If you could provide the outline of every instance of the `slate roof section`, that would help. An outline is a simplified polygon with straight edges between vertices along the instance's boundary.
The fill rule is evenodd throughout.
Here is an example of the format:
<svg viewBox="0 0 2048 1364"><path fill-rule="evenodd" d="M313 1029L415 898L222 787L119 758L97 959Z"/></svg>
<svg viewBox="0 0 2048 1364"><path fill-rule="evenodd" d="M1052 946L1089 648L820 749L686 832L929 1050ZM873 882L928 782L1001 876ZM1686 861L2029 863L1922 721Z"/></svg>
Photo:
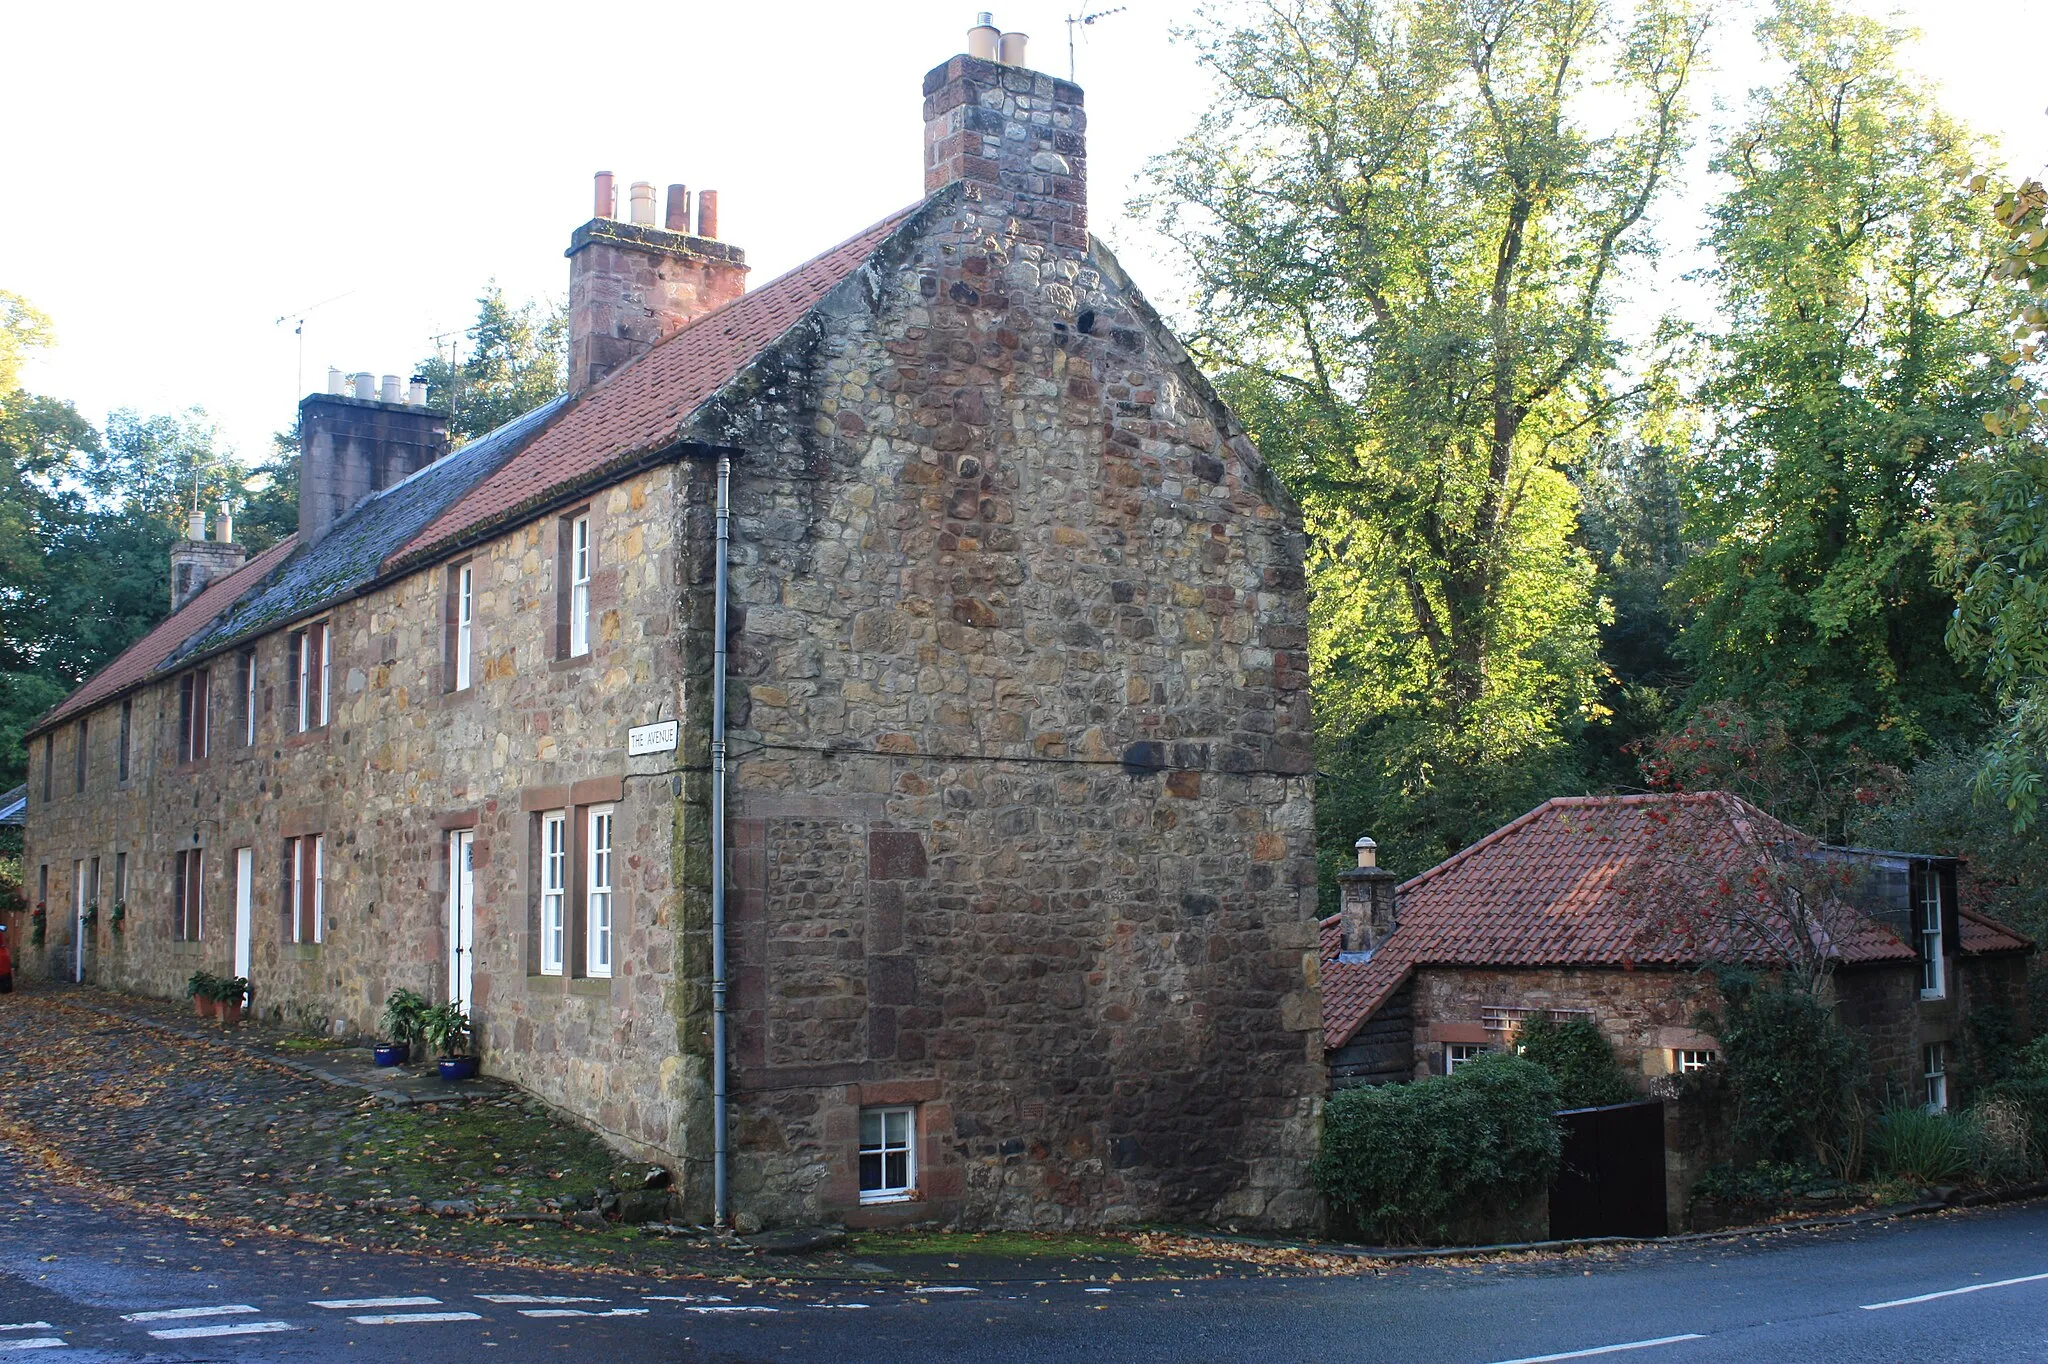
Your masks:
<svg viewBox="0 0 2048 1364"><path fill-rule="evenodd" d="M390 567L544 505L557 491L594 477L610 467L670 447L680 440L691 416L800 321L834 288L860 268L923 203L895 213L802 265L697 320L590 389L559 422L391 557Z"/></svg>
<svg viewBox="0 0 2048 1364"><path fill-rule="evenodd" d="M0 795L0 825L9 826L20 826L25 824L27 801L27 785L24 783Z"/></svg>
<svg viewBox="0 0 2048 1364"><path fill-rule="evenodd" d="M375 493L340 518L322 538L188 639L169 661L194 658L311 613L378 580L385 559L507 463L571 403L567 397L552 400Z"/></svg>
<svg viewBox="0 0 2048 1364"><path fill-rule="evenodd" d="M233 573L212 582L180 610L172 614L89 679L35 724L32 734L92 708L149 679L182 644L288 557L297 544L294 534L261 553Z"/></svg>
<svg viewBox="0 0 2048 1364"><path fill-rule="evenodd" d="M1497 967L1582 966L1692 968L1708 957L1755 959L1759 953L1709 929L1688 933L1664 929L1642 910L1646 894L1696 878L1704 897L1729 871L1754 866L1765 848L1785 843L1818 848L1817 842L1727 792L1552 799L1397 888L1399 925L1366 963L1339 963L1337 919L1322 923L1322 968L1326 1046L1341 1047L1418 966L1453 965ZM1914 960L1914 950L1876 921L1865 920L1839 944L1838 958L1847 964ZM1965 952L2031 951L2031 942L1993 921L1963 909L1959 923Z"/></svg>

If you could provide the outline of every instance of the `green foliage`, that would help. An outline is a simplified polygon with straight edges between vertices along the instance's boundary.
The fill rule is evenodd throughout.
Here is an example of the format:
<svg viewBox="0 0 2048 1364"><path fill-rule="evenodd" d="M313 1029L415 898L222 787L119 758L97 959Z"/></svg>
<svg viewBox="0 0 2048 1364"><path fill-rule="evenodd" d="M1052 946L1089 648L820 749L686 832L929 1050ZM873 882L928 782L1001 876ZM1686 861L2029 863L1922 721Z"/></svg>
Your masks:
<svg viewBox="0 0 2048 1364"><path fill-rule="evenodd" d="M1516 1037L1518 1053L1524 1059L1543 1067L1553 1078L1560 1109L1592 1107L1626 1102L1641 1097L1620 1067L1605 1036L1591 1020L1576 1017L1560 1024L1540 1015L1525 1021Z"/></svg>
<svg viewBox="0 0 2048 1364"><path fill-rule="evenodd" d="M1681 650L1696 672L1691 702L1775 700L1790 730L1901 765L1940 741L1973 741L1988 717L1981 685L1929 643L1945 628L1952 604L1935 579L1939 506L1958 499L1957 464L1983 440L1982 418L2000 402L2012 367L1997 360L1996 321L2010 288L1985 273L1989 207L1966 183L1981 147L1896 66L1900 35L1824 0L1781 0L1758 29L1766 50L1789 68L1783 80L1756 96L1749 114L1711 164L1733 186L1713 211L1711 238L1725 321L1712 346L1714 377L1700 394L1714 434L1690 473L1688 532L1703 543L1673 586L1685 609Z"/></svg>
<svg viewBox="0 0 2048 1364"><path fill-rule="evenodd" d="M2032 1133L2048 1138L2048 1036L2037 1039L2018 1051L2005 1074L1990 1086L1990 1097L2011 1101L2024 1113Z"/></svg>
<svg viewBox="0 0 2048 1364"><path fill-rule="evenodd" d="M194 973L188 980L185 993L188 999L199 999L212 1000L218 998L217 992L224 983L221 978L203 970Z"/></svg>
<svg viewBox="0 0 2048 1364"><path fill-rule="evenodd" d="M1346 1089L1325 1105L1322 1145L1315 1166L1316 1182L1334 1211L1358 1231L1377 1239L1405 1242L1444 1238L1455 1227L1504 1213L1547 1186L1559 1160L1560 1136L1552 1116L1557 1106L1556 1090L1547 1070L1517 1056L1487 1055L1459 1066L1453 1074L1402 1084Z"/></svg>
<svg viewBox="0 0 2048 1364"><path fill-rule="evenodd" d="M419 1035L439 1057L465 1056L470 1054L471 1028L470 1021L461 1006L451 1001L426 1008L419 1014Z"/></svg>
<svg viewBox="0 0 2048 1364"><path fill-rule="evenodd" d="M1975 784L1987 757L1982 750L1941 749L1913 768L1896 799L1868 810L1854 837L1867 846L1946 852L1967 857L1973 906L2041 940L2048 940L2048 829L2032 824L2018 828L2003 804L1981 798Z"/></svg>
<svg viewBox="0 0 2048 1364"><path fill-rule="evenodd" d="M1956 1181L1971 1173L1975 1139L1972 1123L1964 1116L1943 1112L1930 1112L1924 1107L1904 1105L1888 1108L1879 1116L1870 1133L1870 1153L1873 1166L1880 1175L1928 1184Z"/></svg>
<svg viewBox="0 0 2048 1364"><path fill-rule="evenodd" d="M1691 1195L1696 1199L1711 1199L1722 1202L1775 1204L1805 1194L1842 1192L1845 1188L1840 1180L1812 1163L1760 1161L1746 1166L1722 1165L1708 1169L1695 1184Z"/></svg>
<svg viewBox="0 0 2048 1364"><path fill-rule="evenodd" d="M1854 1172L1863 1123L1862 1091L1868 1079L1862 1044L1845 1030L1828 1004L1810 992L1765 983L1743 971L1725 970L1718 975L1723 1004L1721 1017L1705 1016L1698 1022L1718 1036L1735 1108L1732 1137L1755 1160L1795 1163L1814 1160L1845 1175Z"/></svg>
<svg viewBox="0 0 2048 1364"><path fill-rule="evenodd" d="M392 992L387 998L380 1021L380 1027L389 1042L414 1048L422 1041L425 1018L432 1008L424 997L409 989L401 988Z"/></svg>
<svg viewBox="0 0 2048 1364"><path fill-rule="evenodd" d="M1683 146L1686 86L1705 24L1680 4L1643 0L1626 22L1599 0L1538 5L1278 0L1235 25L1219 22L1196 38L1221 94L1195 134L1152 165L1152 191L1141 205L1193 263L1199 348L1273 467L1301 502L1310 535L1311 651L1324 787L1321 833L1329 873L1361 829L1370 828L1401 870L1422 866L1573 779L1572 738L1598 707L1600 602L1593 563L1577 538L1578 492L1569 474L1617 397L1607 390L1609 292L1626 259L1650 249L1638 227Z"/></svg>
<svg viewBox="0 0 2048 1364"><path fill-rule="evenodd" d="M417 366L437 400L448 408L451 440L457 447L488 432L566 392L567 318L561 306L532 301L513 307L493 280L479 297L477 321L464 333L470 349L459 361L438 354Z"/></svg>

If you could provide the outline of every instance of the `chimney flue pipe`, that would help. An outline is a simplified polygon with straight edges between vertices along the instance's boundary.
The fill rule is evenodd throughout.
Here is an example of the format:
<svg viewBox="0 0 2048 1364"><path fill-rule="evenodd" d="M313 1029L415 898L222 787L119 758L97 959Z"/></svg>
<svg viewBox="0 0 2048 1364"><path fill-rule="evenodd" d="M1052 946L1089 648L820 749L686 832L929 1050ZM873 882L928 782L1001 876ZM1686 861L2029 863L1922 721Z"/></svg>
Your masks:
<svg viewBox="0 0 2048 1364"><path fill-rule="evenodd" d="M689 235L691 225L689 191L684 184L672 184L667 187L665 222L666 230Z"/></svg>
<svg viewBox="0 0 2048 1364"><path fill-rule="evenodd" d="M397 375L387 374L381 377L379 399L383 402L390 404L396 404L401 402L400 389L400 382Z"/></svg>
<svg viewBox="0 0 2048 1364"><path fill-rule="evenodd" d="M616 217L616 199L612 173L608 171L596 172L594 191L594 218L609 219Z"/></svg>
<svg viewBox="0 0 2048 1364"><path fill-rule="evenodd" d="M227 503L221 503L216 526L216 539L222 543L232 543L234 526L232 513Z"/></svg>
<svg viewBox="0 0 2048 1364"><path fill-rule="evenodd" d="M649 181L633 182L630 188L630 221L636 225L652 227L654 223L655 189Z"/></svg>
<svg viewBox="0 0 2048 1364"><path fill-rule="evenodd" d="M1029 36L1020 32L1008 32L1000 35L997 48L997 59L1003 66L1022 67L1027 66L1026 51Z"/></svg>
<svg viewBox="0 0 2048 1364"><path fill-rule="evenodd" d="M407 399L408 406L422 407L426 405L428 394L428 383L422 375L414 375L410 377Z"/></svg>
<svg viewBox="0 0 2048 1364"><path fill-rule="evenodd" d="M967 31L967 52L969 56L982 60L996 61L1000 31L993 25L991 12L981 12L977 17L977 24Z"/></svg>
<svg viewBox="0 0 2048 1364"><path fill-rule="evenodd" d="M375 400L375 376L367 372L361 372L352 376L354 388L353 396L359 400L370 401Z"/></svg>
<svg viewBox="0 0 2048 1364"><path fill-rule="evenodd" d="M697 236L709 239L716 239L718 234L718 193L714 190L705 190L698 193Z"/></svg>
<svg viewBox="0 0 2048 1364"><path fill-rule="evenodd" d="M346 390L346 381L342 371L335 367L330 366L327 371L327 394L337 396L345 394Z"/></svg>

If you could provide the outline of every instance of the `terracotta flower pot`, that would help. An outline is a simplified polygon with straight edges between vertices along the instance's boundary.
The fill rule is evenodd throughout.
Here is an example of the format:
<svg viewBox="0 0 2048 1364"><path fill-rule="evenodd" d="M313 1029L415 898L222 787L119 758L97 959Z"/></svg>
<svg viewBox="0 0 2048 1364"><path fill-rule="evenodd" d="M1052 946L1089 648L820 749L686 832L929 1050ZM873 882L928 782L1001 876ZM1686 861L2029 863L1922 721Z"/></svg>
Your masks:
<svg viewBox="0 0 2048 1364"><path fill-rule="evenodd" d="M238 1024L242 1018L244 1010L241 1001L215 1001L215 1015L224 1027Z"/></svg>
<svg viewBox="0 0 2048 1364"><path fill-rule="evenodd" d="M195 1016L206 1017L213 1015L216 1002L200 995L193 995L192 1000Z"/></svg>

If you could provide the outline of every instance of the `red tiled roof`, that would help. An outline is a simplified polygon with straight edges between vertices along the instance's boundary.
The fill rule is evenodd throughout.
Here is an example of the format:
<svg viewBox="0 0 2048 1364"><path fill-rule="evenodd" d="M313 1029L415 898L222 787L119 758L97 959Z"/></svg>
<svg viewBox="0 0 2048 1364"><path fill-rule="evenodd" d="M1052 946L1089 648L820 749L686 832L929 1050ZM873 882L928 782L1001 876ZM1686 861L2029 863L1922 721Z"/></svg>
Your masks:
<svg viewBox="0 0 2048 1364"><path fill-rule="evenodd" d="M621 458L661 449L677 439L689 417L859 266L918 205L913 204L771 282L702 317L594 386L547 430L387 560L388 566L544 500L551 491L590 475Z"/></svg>
<svg viewBox="0 0 2048 1364"><path fill-rule="evenodd" d="M212 582L182 608L164 620L90 678L36 724L38 730L90 709L147 678L184 642L195 635L293 550L298 539L290 534L230 574Z"/></svg>
<svg viewBox="0 0 2048 1364"><path fill-rule="evenodd" d="M1336 919L1324 921L1322 966L1326 1044L1342 1046L1418 965L1463 965L1513 967L1560 965L1691 967L1711 958L1758 958L1759 948L1739 943L1718 915L1659 911L1659 903L1710 902L1726 877L1745 874L1769 845L1817 843L1729 793L1554 798L1399 887L1399 925L1366 963L1338 962ZM1836 943L1836 956L1845 963L1911 959L1914 952L1884 926L1866 918ZM1965 910L1959 918L1965 952L2025 950L2032 945L2010 930Z"/></svg>

